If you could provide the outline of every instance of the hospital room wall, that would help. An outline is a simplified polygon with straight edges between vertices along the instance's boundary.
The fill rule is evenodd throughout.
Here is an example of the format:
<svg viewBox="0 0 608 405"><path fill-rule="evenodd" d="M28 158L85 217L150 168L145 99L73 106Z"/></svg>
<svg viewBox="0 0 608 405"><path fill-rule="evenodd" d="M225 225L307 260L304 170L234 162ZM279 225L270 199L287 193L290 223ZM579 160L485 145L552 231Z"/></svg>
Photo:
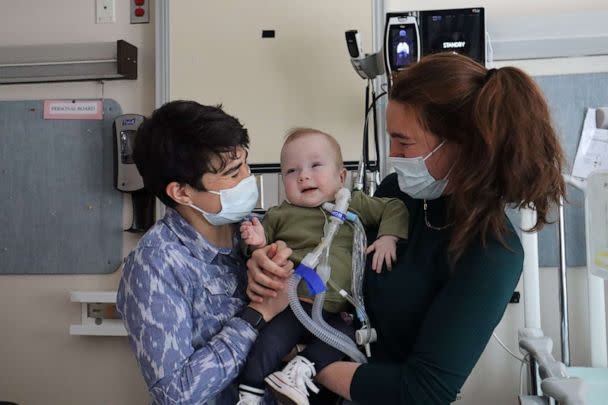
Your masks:
<svg viewBox="0 0 608 405"><path fill-rule="evenodd" d="M525 0L462 0L456 3L449 0L385 0L386 11L399 11L475 7L484 6L486 15L486 30L491 33L493 24L503 25L510 18L537 16L567 14L608 10L608 2L597 0L582 0L578 2L567 0L540 0L532 2ZM494 403L517 403L515 393L519 392L519 371L520 363L508 354L492 339L462 390L462 400L457 402L463 404ZM588 365L590 361L589 334L586 274L586 268L569 268L568 273L571 355L572 365ZM496 67L507 65L515 65L534 75L568 74L573 73L604 72L608 71L608 55L595 57L536 60L520 60L496 63ZM560 359L559 274L557 268L541 268L540 275L541 322L544 332L554 340L554 356ZM524 326L523 298L519 304L509 304L502 320L496 329L496 335L510 348L521 357L517 347L517 329ZM521 281L516 290L522 291Z"/></svg>
<svg viewBox="0 0 608 405"><path fill-rule="evenodd" d="M10 400L23 404L146 404L148 400L144 385L132 357L125 338L77 337L67 335L69 324L79 322L80 306L69 302L69 290L113 290L117 288L120 271L109 275L91 276L0 276L0 400ZM116 99L125 112L149 113L154 105L154 25L128 25L126 0L117 1L116 24L94 25L94 1L58 0L53 2L0 0L0 45L38 44L70 42L100 42L124 39L139 47L140 62L139 80L105 82L104 97ZM464 388L461 404L490 403L516 403L514 395L518 388L519 365L492 341ZM599 1L581 0L575 4L568 1L536 1L512 1L459 2L458 7L485 5L488 14L506 16L524 13L565 12L600 9L608 6ZM0 86L0 99L89 98L101 97L101 86L96 83L69 83L10 86ZM574 344L573 358L576 363L586 359L586 326L584 318L585 303L579 299L587 295L582 269L572 269L569 273L571 284L571 328ZM548 334L557 337L559 329L557 317L557 275L555 269L541 269L543 326ZM523 304L511 304L496 332L512 348L516 347L515 331L523 324ZM390 10L455 7L454 1L387 1ZM125 254L133 246L135 239L126 237L123 248ZM554 64L550 61L540 64L541 73L553 68ZM124 223L129 223L129 205L126 199ZM584 69L583 60L577 68Z"/></svg>
<svg viewBox="0 0 608 405"><path fill-rule="evenodd" d="M460 0L456 2L451 0L384 0L385 8L389 11L401 11L442 9L476 7L485 7L486 19L493 19L515 17L525 15L540 15L566 13L588 11L594 11L608 8L608 6L601 0L581 0L576 2L576 4L569 0L537 0L532 2L524 0Z"/></svg>
<svg viewBox="0 0 608 405"><path fill-rule="evenodd" d="M80 304L69 302L69 290L116 290L121 271L106 275L0 275L0 401L12 401L22 405L63 404L120 405L149 403L149 397L125 337L98 337L70 336L68 332L70 323L80 323ZM139 63L138 80L107 81L103 87L97 82L88 82L0 86L0 100L31 100L53 98L98 98L102 96L114 99L122 106L123 112L149 114L154 106L154 24L129 25L129 1L116 0L116 24L95 24L95 0L57 0L50 2L31 0L0 0L0 46L9 45L113 42L122 38L138 47ZM123 253L128 252L136 242L131 235L125 233ZM125 197L124 224L130 224L130 203Z"/></svg>

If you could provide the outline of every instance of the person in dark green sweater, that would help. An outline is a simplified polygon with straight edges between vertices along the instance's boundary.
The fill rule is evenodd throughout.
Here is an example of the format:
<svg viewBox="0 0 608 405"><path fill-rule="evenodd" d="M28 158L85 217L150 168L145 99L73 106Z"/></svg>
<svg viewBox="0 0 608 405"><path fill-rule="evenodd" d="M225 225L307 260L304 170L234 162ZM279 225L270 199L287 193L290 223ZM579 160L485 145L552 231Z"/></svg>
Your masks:
<svg viewBox="0 0 608 405"><path fill-rule="evenodd" d="M537 213L536 231L548 222L548 211L564 194L565 186L561 173L564 157L558 138L552 126L547 104L539 88L527 74L513 66L489 70L465 56L448 53L428 56L399 73L390 92L386 118L390 140L390 162L396 172L386 176L375 196L400 198L410 213L408 241L397 246L397 258L391 272L365 272L365 305L378 334L378 340L372 347L373 356L367 364L344 362L332 363L317 375L317 382L358 404L447 404L453 401L479 358L503 314L522 272L523 250L515 230L504 213L506 207L534 207ZM288 274L261 253L249 259L248 296L258 302L282 289Z"/></svg>

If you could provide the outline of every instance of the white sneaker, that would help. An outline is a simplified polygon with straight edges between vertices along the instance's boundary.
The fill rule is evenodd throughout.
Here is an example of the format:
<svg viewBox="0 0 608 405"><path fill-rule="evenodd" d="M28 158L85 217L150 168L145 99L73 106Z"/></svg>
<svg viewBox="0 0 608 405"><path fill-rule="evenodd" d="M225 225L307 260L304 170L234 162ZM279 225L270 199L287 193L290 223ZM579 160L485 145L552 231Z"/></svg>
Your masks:
<svg viewBox="0 0 608 405"><path fill-rule="evenodd" d="M235 405L258 405L262 404L264 394L264 390L256 388L241 384L239 387L239 402Z"/></svg>
<svg viewBox="0 0 608 405"><path fill-rule="evenodd" d="M265 381L273 392L278 401L285 405L309 405L308 396L308 390L318 393L320 389L313 384L312 379L316 374L314 364L307 359L301 356L296 356L288 363L282 371L275 372L265 378Z"/></svg>

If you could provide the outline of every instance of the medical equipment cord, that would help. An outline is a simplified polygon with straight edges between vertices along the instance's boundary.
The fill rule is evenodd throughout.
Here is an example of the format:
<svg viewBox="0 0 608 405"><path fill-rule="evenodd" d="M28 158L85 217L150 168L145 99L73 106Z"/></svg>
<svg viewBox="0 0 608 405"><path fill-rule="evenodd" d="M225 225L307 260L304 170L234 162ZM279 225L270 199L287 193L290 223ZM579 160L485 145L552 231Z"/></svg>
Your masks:
<svg viewBox="0 0 608 405"><path fill-rule="evenodd" d="M365 174L368 169L377 172L379 169L379 158L380 154L379 149L379 138L377 124L376 104L378 99L387 94L386 90L377 95L376 94L371 80L368 80L365 95L365 105L362 152L361 157L357 170L357 175L354 188L357 190L364 190L369 192L371 190L365 190ZM373 168L370 167L369 149L369 113L373 111L374 139L376 158L376 162ZM369 101L370 85L372 90L372 99L371 104Z"/></svg>
<svg viewBox="0 0 608 405"><path fill-rule="evenodd" d="M530 356L529 352L522 358L518 356L503 343L501 339L497 336L495 332L493 332L492 335L502 348L510 355L521 363L520 366L520 395L523 395L523 374L524 366L529 363Z"/></svg>
<svg viewBox="0 0 608 405"><path fill-rule="evenodd" d="M354 342L347 336L341 332L329 326L322 318L322 309L325 298L325 292L321 291L316 294L313 302L312 319L304 310L297 295L297 287L302 277L298 272L298 267L288 282L288 298L290 307L298 320L312 333L322 341L347 355L356 362L363 363L367 362L365 355L359 351ZM304 257L299 265L308 270L317 269L317 274L325 285L329 279L331 271L329 264L329 251L333 238L346 217L347 210L350 199L350 192L343 187L336 195L336 203L329 222L324 228L324 234L319 245Z"/></svg>
<svg viewBox="0 0 608 405"><path fill-rule="evenodd" d="M374 136L374 140L376 157L376 163L374 169L377 171L379 167L379 158L380 154L379 149L379 143L377 121L376 102L383 96L387 94L386 90L376 96L375 91L372 87L372 101L369 106L366 102L366 107L364 127L364 146L366 153L365 159L366 167L367 169L369 166L369 153L367 148L368 144L369 120L369 113L372 112L373 114Z"/></svg>
<svg viewBox="0 0 608 405"><path fill-rule="evenodd" d="M369 139L368 135L369 130L368 123L368 110L369 106L370 90L371 80L368 80L365 91L364 125L363 134L362 155L364 164L363 165L365 170L369 169L370 162L369 157Z"/></svg>
<svg viewBox="0 0 608 405"><path fill-rule="evenodd" d="M353 238L352 267L353 271L351 285L351 294L338 285L330 278L329 278L326 284L336 291L350 303L355 308L357 317L361 324L362 328L366 333L365 342L372 342L372 331L370 321L364 307L363 288L364 273L366 262L367 236L363 225L359 217L349 211L350 218L347 224L353 228ZM322 208L330 213L334 209L334 205L330 203L325 203Z"/></svg>
<svg viewBox="0 0 608 405"><path fill-rule="evenodd" d="M296 318L300 321L305 328L322 341L331 346L344 353L356 362L363 363L367 362L366 357L358 349L349 337L331 327L320 316L321 323L317 314L316 321L311 318L302 307L297 295L297 286L301 279L301 276L294 274L290 279L288 283L288 290L289 304ZM322 310L323 302L325 299L325 293L316 294L313 304L313 318L317 312Z"/></svg>

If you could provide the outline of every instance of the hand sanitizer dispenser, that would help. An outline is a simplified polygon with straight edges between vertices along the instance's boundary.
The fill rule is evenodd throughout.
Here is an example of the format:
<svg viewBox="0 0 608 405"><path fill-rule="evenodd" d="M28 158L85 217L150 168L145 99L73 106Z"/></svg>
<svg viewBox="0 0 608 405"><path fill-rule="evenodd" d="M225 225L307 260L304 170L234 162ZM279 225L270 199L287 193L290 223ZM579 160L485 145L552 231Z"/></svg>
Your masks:
<svg viewBox="0 0 608 405"><path fill-rule="evenodd" d="M116 118L113 125L114 129L113 133L114 145L114 183L116 188L121 191L131 194L132 201L133 215L132 226L125 231L132 232L144 232L151 227L154 222L154 207L155 197L144 188L143 181L139 173L133 160L133 147L137 129L144 120L144 116L136 114L125 114Z"/></svg>

